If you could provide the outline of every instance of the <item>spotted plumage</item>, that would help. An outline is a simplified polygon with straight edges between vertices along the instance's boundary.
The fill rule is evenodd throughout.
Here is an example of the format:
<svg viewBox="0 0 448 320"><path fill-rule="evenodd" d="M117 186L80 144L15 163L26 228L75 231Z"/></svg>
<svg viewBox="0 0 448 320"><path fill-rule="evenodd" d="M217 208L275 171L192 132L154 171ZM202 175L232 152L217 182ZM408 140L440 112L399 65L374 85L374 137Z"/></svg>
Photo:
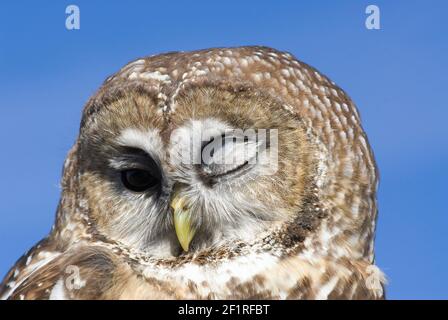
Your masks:
<svg viewBox="0 0 448 320"><path fill-rule="evenodd" d="M264 47L240 47L169 53L134 60L108 79L84 107L79 136L64 164L61 198L55 223L49 235L21 258L6 276L0 287L0 297L4 299L338 299L384 299L384 275L374 264L374 236L377 211L376 194L378 180L375 162L356 107L343 91L318 71L294 58L291 54ZM173 161L182 156L184 148L199 135L207 138L188 152L193 158L211 142L207 140L236 129L261 131L274 129L278 135L265 137L266 151L259 148L259 140L238 140L234 137L211 153L212 163ZM257 153L257 159L273 160L274 141L276 143L276 167L271 173L263 162L252 163L239 157L242 150ZM234 154L236 163L221 165L212 158L219 152Z"/></svg>

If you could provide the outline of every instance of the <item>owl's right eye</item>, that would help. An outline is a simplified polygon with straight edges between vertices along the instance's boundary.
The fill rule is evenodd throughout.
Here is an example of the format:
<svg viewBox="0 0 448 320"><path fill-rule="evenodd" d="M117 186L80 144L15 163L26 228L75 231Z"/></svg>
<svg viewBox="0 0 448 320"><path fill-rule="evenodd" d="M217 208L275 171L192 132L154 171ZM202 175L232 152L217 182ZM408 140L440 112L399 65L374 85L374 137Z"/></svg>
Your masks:
<svg viewBox="0 0 448 320"><path fill-rule="evenodd" d="M121 179L125 187L130 190L136 192L143 192L159 184L160 182L158 178L152 175L149 171L138 169L131 169L127 170L123 170L121 173Z"/></svg>

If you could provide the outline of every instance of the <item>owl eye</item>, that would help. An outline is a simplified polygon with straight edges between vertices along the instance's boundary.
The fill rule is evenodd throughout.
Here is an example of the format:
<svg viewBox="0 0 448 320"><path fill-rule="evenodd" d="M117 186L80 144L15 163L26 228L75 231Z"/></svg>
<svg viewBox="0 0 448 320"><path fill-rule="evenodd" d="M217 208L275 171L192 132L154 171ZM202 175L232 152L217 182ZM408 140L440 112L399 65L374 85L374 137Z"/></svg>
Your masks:
<svg viewBox="0 0 448 320"><path fill-rule="evenodd" d="M247 166L252 158L255 156L255 151L256 143L252 142L248 137L232 135L224 135L213 138L202 146L201 155L203 173L208 174L206 175L217 177L233 173Z"/></svg>
<svg viewBox="0 0 448 320"><path fill-rule="evenodd" d="M149 171L138 169L128 169L130 170L125 170L121 172L121 178L123 183L126 188L132 191L137 192L142 192L147 190L159 184L159 179L151 174Z"/></svg>

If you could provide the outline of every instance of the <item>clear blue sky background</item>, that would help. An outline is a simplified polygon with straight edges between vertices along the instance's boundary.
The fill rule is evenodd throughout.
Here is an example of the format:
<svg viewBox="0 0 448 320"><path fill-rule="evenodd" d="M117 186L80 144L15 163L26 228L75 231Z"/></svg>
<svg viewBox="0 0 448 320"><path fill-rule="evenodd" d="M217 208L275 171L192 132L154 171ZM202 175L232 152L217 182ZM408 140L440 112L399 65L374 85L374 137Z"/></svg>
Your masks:
<svg viewBox="0 0 448 320"><path fill-rule="evenodd" d="M235 46L251 44L261 44L292 52L298 58L316 67L347 91L358 105L381 172L379 195L380 212L377 230L376 253L378 264L389 277L388 298L448 298L447 184L448 179L447 26L447 1L292 1L288 2L234 1L200 2L150 1L72 1L81 9L81 30L68 32L65 28L65 8L71 1L10 1L0 3L0 166L2 170L0 182L0 271L1 277L18 257L50 230L59 197L58 185L63 161L77 134L82 106L105 78L131 59L164 51L196 49L217 46ZM377 4L381 10L381 31L371 31L364 27L365 9L368 4Z"/></svg>

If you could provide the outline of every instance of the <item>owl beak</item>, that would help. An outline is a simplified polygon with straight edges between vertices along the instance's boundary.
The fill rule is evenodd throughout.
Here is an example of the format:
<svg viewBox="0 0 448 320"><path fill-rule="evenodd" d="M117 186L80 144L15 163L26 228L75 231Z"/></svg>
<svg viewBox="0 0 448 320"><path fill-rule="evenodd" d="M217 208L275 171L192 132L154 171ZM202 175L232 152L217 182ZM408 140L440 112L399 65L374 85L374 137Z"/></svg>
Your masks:
<svg viewBox="0 0 448 320"><path fill-rule="evenodd" d="M184 251L188 252L190 243L195 235L195 230L192 225L191 216L191 211L185 203L186 202L184 197L180 197L177 195L175 195L171 202L171 207L173 208L174 220L174 225L176 234L180 244Z"/></svg>

